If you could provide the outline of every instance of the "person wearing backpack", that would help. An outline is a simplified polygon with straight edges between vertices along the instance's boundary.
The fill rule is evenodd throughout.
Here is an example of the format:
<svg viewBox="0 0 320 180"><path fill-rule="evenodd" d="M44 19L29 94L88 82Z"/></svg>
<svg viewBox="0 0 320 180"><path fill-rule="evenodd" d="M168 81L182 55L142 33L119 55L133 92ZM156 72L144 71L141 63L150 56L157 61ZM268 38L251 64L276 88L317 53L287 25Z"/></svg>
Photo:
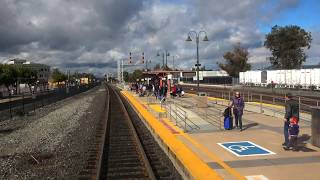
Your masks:
<svg viewBox="0 0 320 180"><path fill-rule="evenodd" d="M233 112L235 121L236 128L239 129L240 127L240 131L244 130L242 128L242 118L243 112L245 105L243 98L241 97L239 92L236 92L234 98L232 98L231 103L230 108L233 108Z"/></svg>

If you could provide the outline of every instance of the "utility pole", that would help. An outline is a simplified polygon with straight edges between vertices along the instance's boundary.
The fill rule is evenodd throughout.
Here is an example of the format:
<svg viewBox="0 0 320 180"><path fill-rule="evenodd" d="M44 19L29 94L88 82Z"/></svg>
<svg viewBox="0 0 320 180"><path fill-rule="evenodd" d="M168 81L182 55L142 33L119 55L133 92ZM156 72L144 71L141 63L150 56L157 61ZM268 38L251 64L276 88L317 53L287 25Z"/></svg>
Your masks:
<svg viewBox="0 0 320 180"><path fill-rule="evenodd" d="M162 54L163 62L163 67L162 65L163 69L165 67L164 64L165 66L164 54Z"/></svg>
<svg viewBox="0 0 320 180"><path fill-rule="evenodd" d="M175 70L174 63L174 58L175 56L174 55L172 56L173 62L172 66L173 70Z"/></svg>
<svg viewBox="0 0 320 180"><path fill-rule="evenodd" d="M118 78L117 78L120 83L121 79L121 60L118 60L117 63L117 72Z"/></svg>
<svg viewBox="0 0 320 180"><path fill-rule="evenodd" d="M121 61L121 82L123 82L124 84L123 71L123 58Z"/></svg>

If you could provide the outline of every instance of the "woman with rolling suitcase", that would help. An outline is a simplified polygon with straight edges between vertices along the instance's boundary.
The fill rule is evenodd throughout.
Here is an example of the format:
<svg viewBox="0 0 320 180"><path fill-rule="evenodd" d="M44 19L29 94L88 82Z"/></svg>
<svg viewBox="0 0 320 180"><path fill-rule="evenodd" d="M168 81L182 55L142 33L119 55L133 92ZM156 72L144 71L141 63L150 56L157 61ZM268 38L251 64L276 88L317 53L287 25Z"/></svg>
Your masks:
<svg viewBox="0 0 320 180"><path fill-rule="evenodd" d="M233 108L233 112L235 121L236 128L239 129L239 127L241 132L242 130L242 117L245 104L243 98L241 97L239 92L236 92L234 98L232 98L231 103L230 108Z"/></svg>

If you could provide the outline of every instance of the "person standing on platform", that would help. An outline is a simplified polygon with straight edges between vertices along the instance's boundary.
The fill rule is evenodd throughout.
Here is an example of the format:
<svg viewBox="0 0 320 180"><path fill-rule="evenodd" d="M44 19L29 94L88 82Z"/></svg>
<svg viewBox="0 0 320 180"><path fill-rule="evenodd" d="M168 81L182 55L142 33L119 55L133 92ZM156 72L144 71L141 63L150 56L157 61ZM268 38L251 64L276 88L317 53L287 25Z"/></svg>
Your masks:
<svg viewBox="0 0 320 180"><path fill-rule="evenodd" d="M291 93L287 93L285 97L286 102L285 107L284 126L284 136L285 142L281 145L283 145L285 150L289 150L291 148L295 148L297 147L293 147L291 146L295 146L295 142L290 142L289 135L289 129L290 123L294 123L297 124L299 120L299 104L295 99L294 101L293 97ZM297 122L292 122L295 121Z"/></svg>
<svg viewBox="0 0 320 180"><path fill-rule="evenodd" d="M233 113L234 115L236 128L239 129L239 127L241 132L242 130L242 118L243 112L245 105L243 98L241 97L239 92L236 92L234 98L232 98L231 103L230 108L233 108Z"/></svg>

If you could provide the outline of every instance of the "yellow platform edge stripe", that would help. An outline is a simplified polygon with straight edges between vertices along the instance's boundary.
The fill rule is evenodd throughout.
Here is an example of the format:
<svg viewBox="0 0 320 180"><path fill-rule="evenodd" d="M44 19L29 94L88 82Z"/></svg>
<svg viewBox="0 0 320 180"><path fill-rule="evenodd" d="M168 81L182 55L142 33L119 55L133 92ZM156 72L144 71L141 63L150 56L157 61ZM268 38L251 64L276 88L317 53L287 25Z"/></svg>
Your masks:
<svg viewBox="0 0 320 180"><path fill-rule="evenodd" d="M213 179L222 179L218 173L211 168L203 161L192 151L185 145L180 141L167 129L149 112L138 102L138 100L126 91L121 91L121 92L137 110L141 114L144 119L155 131L159 136L162 140L176 156L188 171L194 179L200 180Z"/></svg>

